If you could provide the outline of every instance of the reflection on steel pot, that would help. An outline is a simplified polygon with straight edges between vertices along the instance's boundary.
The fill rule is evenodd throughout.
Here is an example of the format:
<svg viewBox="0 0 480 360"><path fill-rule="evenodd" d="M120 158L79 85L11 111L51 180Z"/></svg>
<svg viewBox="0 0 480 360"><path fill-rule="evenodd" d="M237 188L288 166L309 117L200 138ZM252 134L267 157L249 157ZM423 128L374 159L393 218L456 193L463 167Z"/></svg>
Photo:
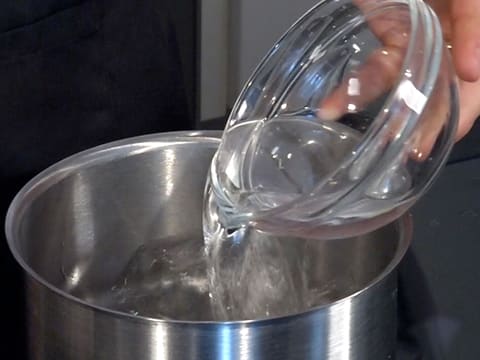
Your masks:
<svg viewBox="0 0 480 360"><path fill-rule="evenodd" d="M213 321L206 265L204 260L201 215L204 184L210 161L219 143L219 132L192 132L151 135L108 144L73 156L44 171L23 188L12 203L7 218L6 231L11 250L26 273L28 290L29 347L31 359L129 359L239 359L390 359L394 353L396 334L396 268L410 243L410 227L407 217L370 234L336 241L277 239L289 274L295 283L301 279L310 292L325 295L302 303L297 308L273 307L272 313L258 318L225 322ZM252 241L274 241L267 234L255 233ZM293 266L301 259L303 267Z"/></svg>

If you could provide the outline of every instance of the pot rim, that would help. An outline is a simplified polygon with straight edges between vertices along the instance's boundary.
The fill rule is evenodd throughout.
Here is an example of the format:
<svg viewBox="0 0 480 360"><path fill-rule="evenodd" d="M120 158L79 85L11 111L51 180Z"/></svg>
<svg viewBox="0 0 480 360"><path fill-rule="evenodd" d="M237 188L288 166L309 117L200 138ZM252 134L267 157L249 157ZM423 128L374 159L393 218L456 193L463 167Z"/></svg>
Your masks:
<svg viewBox="0 0 480 360"><path fill-rule="evenodd" d="M19 222L25 210L37 196L56 183L70 175L80 168L96 165L115 159L131 156L157 148L169 146L173 143L180 144L186 144L196 142L210 143L216 147L220 144L221 131L211 130L203 131L183 131L159 133L127 138L111 142L85 150L70 156L52 165L41 172L24 185L14 198L9 207L5 222L5 231L8 245L12 254L26 275L57 295L89 310L99 312L107 315L139 322L162 324L191 325L199 326L208 325L257 325L289 319L333 308L360 296L381 283L395 271L410 246L413 229L411 215L404 215L399 219L395 221L399 235L398 244L395 254L387 266L363 288L348 296L327 304L317 306L298 312L281 316L247 320L231 321L204 321L161 319L150 317L130 314L93 304L72 295L54 286L31 268L17 249L16 241Z"/></svg>

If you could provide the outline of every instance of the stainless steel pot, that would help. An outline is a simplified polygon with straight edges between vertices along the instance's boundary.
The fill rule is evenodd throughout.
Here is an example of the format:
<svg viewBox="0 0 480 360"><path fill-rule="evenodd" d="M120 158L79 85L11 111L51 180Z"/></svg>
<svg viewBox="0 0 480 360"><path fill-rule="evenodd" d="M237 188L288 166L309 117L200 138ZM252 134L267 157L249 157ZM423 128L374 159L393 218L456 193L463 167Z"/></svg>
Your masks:
<svg viewBox="0 0 480 360"><path fill-rule="evenodd" d="M31 359L126 359L130 360L155 359L250 359L361 359L376 360L393 358L396 338L396 268L410 243L410 225L408 219L404 218L369 235L341 240L324 241L287 239L280 243L290 250L291 257L308 256L310 260L304 274L312 289L321 291L327 283L333 288L326 303L309 305L297 312L244 321L219 322L209 321L209 310L199 285L203 275L198 272L197 279L177 294L172 286L171 293L154 299L155 306L168 302L175 302L174 320L153 318L156 308L139 315L109 305L105 294L114 289L134 254L146 244L158 246L172 245L190 249L189 257L201 256L201 213L204 182L211 158L219 143L218 132L192 132L159 134L130 139L102 146L71 157L44 171L25 186L16 197L9 210L6 223L7 236L12 253L25 271L27 280L29 345Z"/></svg>

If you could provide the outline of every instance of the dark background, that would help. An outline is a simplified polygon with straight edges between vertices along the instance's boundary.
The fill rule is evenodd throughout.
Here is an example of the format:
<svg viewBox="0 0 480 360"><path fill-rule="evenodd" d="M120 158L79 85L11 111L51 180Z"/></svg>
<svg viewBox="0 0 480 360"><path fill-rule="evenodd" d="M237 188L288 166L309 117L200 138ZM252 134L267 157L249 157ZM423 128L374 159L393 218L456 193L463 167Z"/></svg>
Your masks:
<svg viewBox="0 0 480 360"><path fill-rule="evenodd" d="M117 139L155 132L192 129L195 123L196 103L196 0L24 0L0 2L0 218L2 224L9 203L17 191L38 172L64 157L90 147ZM9 253L2 230L0 240L0 273L2 277L2 290L0 301L3 331L0 337L0 359L23 359L25 355L23 283L20 270Z"/></svg>
<svg viewBox="0 0 480 360"><path fill-rule="evenodd" d="M37 173L62 158L95 145L122 138L156 132L193 129L197 125L198 101L198 21L196 0L103 0L99 1L61 0L31 0L20 2L1 2L0 10L0 217L3 221L8 205L17 191ZM480 185L471 179L480 179L480 136L480 124L477 124L467 138L456 146L449 163L436 185L413 210L416 225L414 243L401 268L400 287L400 359L480 359L476 336L480 331L477 305L480 301L479 292L474 283L480 283L480 271L476 261L479 219L475 215L480 203ZM2 233L0 240L0 266L3 287L0 302L4 330L0 340L0 359L23 359L25 355L23 282L20 270L9 253ZM225 118L200 123L201 128L222 129Z"/></svg>

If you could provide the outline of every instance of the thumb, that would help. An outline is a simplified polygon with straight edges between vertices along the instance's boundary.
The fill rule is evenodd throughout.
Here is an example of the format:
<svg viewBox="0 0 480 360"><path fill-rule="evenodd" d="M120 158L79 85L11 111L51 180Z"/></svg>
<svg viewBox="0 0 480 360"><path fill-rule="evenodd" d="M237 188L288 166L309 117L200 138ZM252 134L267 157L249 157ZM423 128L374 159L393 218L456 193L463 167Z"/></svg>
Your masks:
<svg viewBox="0 0 480 360"><path fill-rule="evenodd" d="M453 58L457 74L462 80L472 82L480 79L480 1L476 0L453 0L451 3L451 8L453 32Z"/></svg>

